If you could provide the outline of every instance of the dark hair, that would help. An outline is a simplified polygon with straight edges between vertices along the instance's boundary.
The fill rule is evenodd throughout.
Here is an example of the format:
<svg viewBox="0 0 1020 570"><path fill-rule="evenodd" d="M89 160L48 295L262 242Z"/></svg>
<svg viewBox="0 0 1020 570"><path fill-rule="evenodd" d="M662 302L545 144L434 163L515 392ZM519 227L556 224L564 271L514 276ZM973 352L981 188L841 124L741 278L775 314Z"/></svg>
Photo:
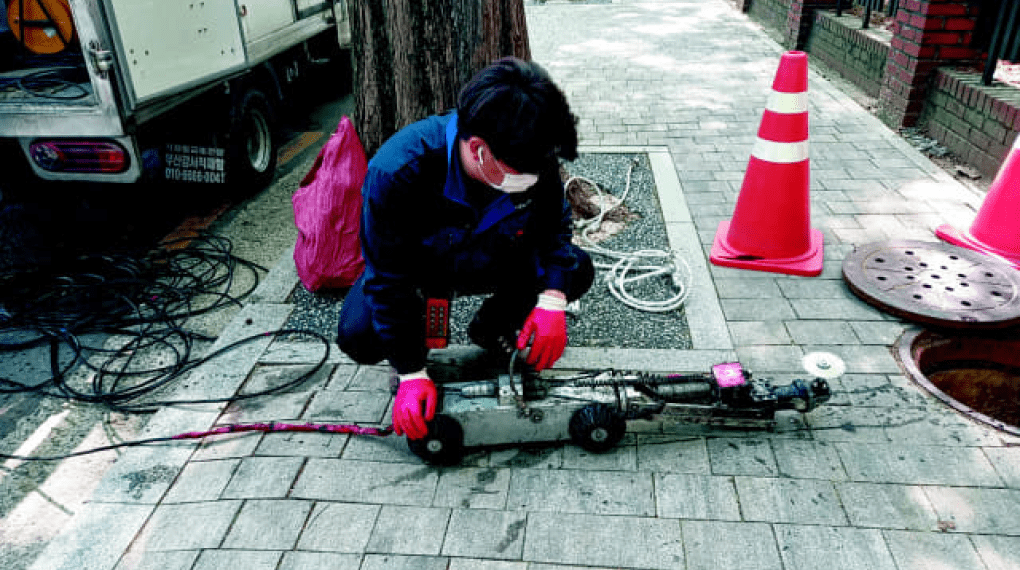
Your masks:
<svg viewBox="0 0 1020 570"><path fill-rule="evenodd" d="M523 172L535 172L545 167L558 156L568 160L577 159L577 145L576 118L571 112L565 96L542 67L535 63L509 57L498 60L475 75L462 89L458 97L458 128L463 139L476 135L484 140L497 158L516 170Z"/></svg>

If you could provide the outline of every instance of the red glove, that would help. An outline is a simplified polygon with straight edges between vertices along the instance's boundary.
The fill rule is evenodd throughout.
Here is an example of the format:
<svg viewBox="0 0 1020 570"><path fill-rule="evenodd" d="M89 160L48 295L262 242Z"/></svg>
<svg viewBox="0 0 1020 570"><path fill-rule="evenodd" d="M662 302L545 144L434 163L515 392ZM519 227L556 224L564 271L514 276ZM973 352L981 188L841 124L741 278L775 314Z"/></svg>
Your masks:
<svg viewBox="0 0 1020 570"><path fill-rule="evenodd" d="M433 419L435 412L438 396L435 385L428 376L426 370L417 373L400 376L400 384L394 402L392 414L394 432L398 435L406 434L409 439L421 439L427 435L427 428L425 422Z"/></svg>
<svg viewBox="0 0 1020 570"><path fill-rule="evenodd" d="M565 315L566 299L553 295L545 293L539 295L538 303L526 320L517 341L517 350L522 350L528 346L530 341L531 346L526 362L538 371L551 367L561 356L567 344L567 332Z"/></svg>

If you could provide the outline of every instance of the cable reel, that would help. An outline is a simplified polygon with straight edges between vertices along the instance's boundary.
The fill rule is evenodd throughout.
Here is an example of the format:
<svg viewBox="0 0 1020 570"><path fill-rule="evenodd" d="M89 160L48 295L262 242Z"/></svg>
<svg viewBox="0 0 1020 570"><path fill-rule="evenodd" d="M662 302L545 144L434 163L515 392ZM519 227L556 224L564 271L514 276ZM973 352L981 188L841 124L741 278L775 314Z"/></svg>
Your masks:
<svg viewBox="0 0 1020 570"><path fill-rule="evenodd" d="M37 54L52 54L61 52L71 44L76 34L68 0L10 0L7 5L7 16L8 24L16 39L28 50Z"/></svg>

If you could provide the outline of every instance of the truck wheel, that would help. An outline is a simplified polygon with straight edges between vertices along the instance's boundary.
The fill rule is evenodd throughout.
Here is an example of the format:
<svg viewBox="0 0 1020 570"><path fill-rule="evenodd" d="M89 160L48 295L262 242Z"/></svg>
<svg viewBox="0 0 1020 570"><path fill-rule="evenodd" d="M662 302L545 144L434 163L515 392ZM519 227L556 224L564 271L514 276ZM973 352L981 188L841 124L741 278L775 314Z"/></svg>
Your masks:
<svg viewBox="0 0 1020 570"><path fill-rule="evenodd" d="M437 414L427 425L428 433L424 438L415 440L407 440L408 446L412 452L428 464L446 466L458 464L463 456L463 429L457 421L443 414Z"/></svg>
<svg viewBox="0 0 1020 570"><path fill-rule="evenodd" d="M232 112L228 142L229 148L227 182L239 191L246 194L264 187L271 182L276 168L278 144L275 129L275 124L272 106L268 97L259 89L248 89L237 101Z"/></svg>
<svg viewBox="0 0 1020 570"><path fill-rule="evenodd" d="M584 406L576 411L571 417L569 425L569 432L574 443L587 451L595 453L603 453L614 447L624 436L626 429L626 422L623 416L612 406L601 403L592 403Z"/></svg>

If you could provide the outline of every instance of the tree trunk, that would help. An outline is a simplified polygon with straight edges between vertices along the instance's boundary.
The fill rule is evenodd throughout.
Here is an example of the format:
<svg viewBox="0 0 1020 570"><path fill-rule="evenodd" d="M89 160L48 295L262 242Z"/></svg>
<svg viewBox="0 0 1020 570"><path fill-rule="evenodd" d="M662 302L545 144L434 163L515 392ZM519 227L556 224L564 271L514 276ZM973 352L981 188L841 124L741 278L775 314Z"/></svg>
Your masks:
<svg viewBox="0 0 1020 570"><path fill-rule="evenodd" d="M433 114L454 108L460 87L477 72L496 59L510 55L526 60L530 58L523 0L352 0L349 4L354 64L355 126L370 158L388 137L404 126Z"/></svg>

